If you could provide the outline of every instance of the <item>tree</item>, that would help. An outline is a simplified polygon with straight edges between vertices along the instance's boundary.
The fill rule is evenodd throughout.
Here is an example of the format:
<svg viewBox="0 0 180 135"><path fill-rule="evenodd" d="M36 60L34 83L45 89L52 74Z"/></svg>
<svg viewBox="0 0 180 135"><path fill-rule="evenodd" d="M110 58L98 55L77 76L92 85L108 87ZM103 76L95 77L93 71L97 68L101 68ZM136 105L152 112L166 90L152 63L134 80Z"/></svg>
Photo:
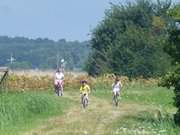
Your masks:
<svg viewBox="0 0 180 135"><path fill-rule="evenodd" d="M172 18L172 23L170 28L169 29L169 36L168 41L165 47L165 51L169 54L170 54L173 59L173 63L172 64L176 65L176 68L174 72L171 72L166 75L163 79L161 83L162 86L165 86L169 88L173 87L175 95L174 102L175 100L174 104L178 109L175 115L174 116L175 124L176 122L179 126L180 124L180 4L176 5L176 6L169 10L169 14Z"/></svg>
<svg viewBox="0 0 180 135"><path fill-rule="evenodd" d="M57 65L57 56L59 53L59 60L63 58L65 58L65 59L67 63L67 69L81 68L83 66L84 62L88 56L90 50L89 49L89 45L88 47L89 42L76 42L78 41L69 42L64 39L62 39L56 42L45 38L45 39L40 38L36 39L30 39L22 37L18 37L12 38L5 36L0 36L0 66L9 65L7 66L12 67L12 65L10 65L8 60L11 54L13 54L13 55L17 61L13 64L13 68L16 69L38 68L41 69L55 69Z"/></svg>
<svg viewBox="0 0 180 135"><path fill-rule="evenodd" d="M92 34L91 45L92 43L92 52L88 60L86 67L87 70L90 75L98 75L106 73L112 73L124 75L131 77L143 76L144 77L152 77L161 75L165 73L169 67L169 63L166 59L170 59L167 54L163 53L163 40L165 39L165 19L164 15L167 10L161 10L161 12L156 12L161 9L161 8L147 0L137 0L137 3L131 3L125 6L121 5L112 5L111 9L107 11L104 19L95 29ZM167 7L163 6L162 5L163 9L168 9L169 2L166 3ZM157 18L160 20L156 26ZM164 25L158 25L163 23ZM158 65L161 64L161 67Z"/></svg>

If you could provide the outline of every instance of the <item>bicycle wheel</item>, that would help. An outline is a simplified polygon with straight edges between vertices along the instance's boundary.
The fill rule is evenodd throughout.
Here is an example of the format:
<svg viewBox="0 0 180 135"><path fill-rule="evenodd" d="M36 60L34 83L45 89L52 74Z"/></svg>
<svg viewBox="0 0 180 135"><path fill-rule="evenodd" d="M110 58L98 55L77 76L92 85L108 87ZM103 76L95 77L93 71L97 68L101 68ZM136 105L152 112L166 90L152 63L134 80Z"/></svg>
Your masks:
<svg viewBox="0 0 180 135"><path fill-rule="evenodd" d="M62 96L61 86L60 88L59 86L59 96Z"/></svg>
<svg viewBox="0 0 180 135"><path fill-rule="evenodd" d="M117 94L113 96L113 102L115 106L118 106L118 95Z"/></svg>
<svg viewBox="0 0 180 135"><path fill-rule="evenodd" d="M84 96L83 99L83 108L85 109L88 105L88 100L86 96Z"/></svg>
<svg viewBox="0 0 180 135"><path fill-rule="evenodd" d="M118 106L118 96L116 94L115 99L115 106Z"/></svg>
<svg viewBox="0 0 180 135"><path fill-rule="evenodd" d="M58 97L59 95L59 89L57 85L55 91L55 92Z"/></svg>
<svg viewBox="0 0 180 135"><path fill-rule="evenodd" d="M56 94L57 92L57 96L62 96L61 88L62 87L58 85L57 87Z"/></svg>

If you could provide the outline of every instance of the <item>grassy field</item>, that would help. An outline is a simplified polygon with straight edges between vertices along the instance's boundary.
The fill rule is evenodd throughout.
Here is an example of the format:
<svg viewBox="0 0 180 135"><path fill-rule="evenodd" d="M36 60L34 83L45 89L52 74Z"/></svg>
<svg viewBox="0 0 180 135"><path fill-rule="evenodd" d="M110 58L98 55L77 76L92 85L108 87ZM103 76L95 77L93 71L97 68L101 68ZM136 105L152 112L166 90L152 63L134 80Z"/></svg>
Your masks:
<svg viewBox="0 0 180 135"><path fill-rule="evenodd" d="M65 97L75 102L74 106L67 110L67 112L62 116L57 117L49 120L48 122L41 125L39 127L28 132L24 135L35 135L33 134L42 135L178 135L180 131L180 128L175 125L173 121L173 115L177 109L173 105L173 91L168 90L164 88L155 86L145 86L136 85L124 88L123 87L122 96L120 101L120 105L116 108L112 103L112 94L110 88L99 88L92 92L90 96L90 103L87 110L83 110L80 104L80 99L78 91L72 90L69 89L66 93Z"/></svg>
<svg viewBox="0 0 180 135"><path fill-rule="evenodd" d="M0 134L5 135L78 135L178 135L180 132L180 128L173 123L173 115L176 111L176 109L173 105L173 99L174 95L173 91L165 88L156 86L157 80L146 80L140 79L129 82L125 77L123 81L124 86L121 95L120 105L116 108L112 103L111 85L113 76L103 77L93 80L93 78L89 78L92 83L92 92L90 96L90 103L87 109L83 111L80 101L80 97L78 88L79 86L79 80L87 76L77 77L65 83L71 87L65 87L65 93L64 97L56 97L52 90L34 89L35 91L28 90L22 91L14 91L12 90L8 93L0 93ZM45 77L42 82L42 87L44 84ZM18 83L13 83L18 86ZM12 81L17 81L13 79Z"/></svg>
<svg viewBox="0 0 180 135"><path fill-rule="evenodd" d="M36 126L40 124L45 120L51 117L52 116L58 116L63 114L65 109L72 105L72 101L66 98L60 98L56 97L54 93L46 91L42 92L33 91L29 92L21 92L1 93L0 96L0 135L14 135L22 133L24 131L29 130L36 127Z"/></svg>
<svg viewBox="0 0 180 135"><path fill-rule="evenodd" d="M139 86L128 87L130 88L124 88L122 92L122 97L120 101L120 106L119 108L124 105L127 104L131 105L132 109L132 112L128 110L126 115L123 117L120 116L116 118L116 120L110 122L106 129L105 135L147 135L178 135L180 132L180 128L174 124L173 119L173 115L176 111L176 108L174 108L173 103L173 95L174 97L173 91L168 90L164 88L155 86L144 87L137 85ZM100 90L94 93L94 95L98 97L98 98L111 99L110 93L108 89ZM138 111L136 110L144 108L144 110Z"/></svg>

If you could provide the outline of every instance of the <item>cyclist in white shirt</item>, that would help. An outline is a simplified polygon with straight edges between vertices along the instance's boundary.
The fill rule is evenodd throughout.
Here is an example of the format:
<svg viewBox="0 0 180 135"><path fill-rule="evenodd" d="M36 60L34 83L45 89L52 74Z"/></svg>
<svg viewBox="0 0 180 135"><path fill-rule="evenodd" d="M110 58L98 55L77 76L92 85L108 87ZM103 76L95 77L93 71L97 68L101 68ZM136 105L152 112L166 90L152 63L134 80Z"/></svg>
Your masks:
<svg viewBox="0 0 180 135"><path fill-rule="evenodd" d="M54 79L55 89L56 89L59 84L61 85L62 89L62 95L63 93L63 89L64 79L64 75L62 71L63 70L58 69L55 74L55 81Z"/></svg>
<svg viewBox="0 0 180 135"><path fill-rule="evenodd" d="M112 85L113 91L113 95L114 95L118 94L116 95L120 96L120 91L122 87L122 85L121 80L117 77L116 76L115 81Z"/></svg>

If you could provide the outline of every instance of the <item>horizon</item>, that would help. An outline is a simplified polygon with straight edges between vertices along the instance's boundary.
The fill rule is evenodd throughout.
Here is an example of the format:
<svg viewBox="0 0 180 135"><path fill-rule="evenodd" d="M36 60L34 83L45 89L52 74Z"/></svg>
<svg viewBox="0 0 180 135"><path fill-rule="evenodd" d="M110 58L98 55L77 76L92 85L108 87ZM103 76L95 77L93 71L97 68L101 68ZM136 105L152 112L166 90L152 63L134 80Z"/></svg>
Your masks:
<svg viewBox="0 0 180 135"><path fill-rule="evenodd" d="M30 40L39 40L37 39L47 40L55 42L57 42L61 40L65 40L67 42L80 42L80 43L84 42L88 42L90 40L85 40L81 41L77 40L68 40L64 38L60 38L56 40L46 37L33 37L35 38L31 37L19 36L12 36L4 35L0 35L0 38L4 37L5 38L15 39L16 38L24 38Z"/></svg>

